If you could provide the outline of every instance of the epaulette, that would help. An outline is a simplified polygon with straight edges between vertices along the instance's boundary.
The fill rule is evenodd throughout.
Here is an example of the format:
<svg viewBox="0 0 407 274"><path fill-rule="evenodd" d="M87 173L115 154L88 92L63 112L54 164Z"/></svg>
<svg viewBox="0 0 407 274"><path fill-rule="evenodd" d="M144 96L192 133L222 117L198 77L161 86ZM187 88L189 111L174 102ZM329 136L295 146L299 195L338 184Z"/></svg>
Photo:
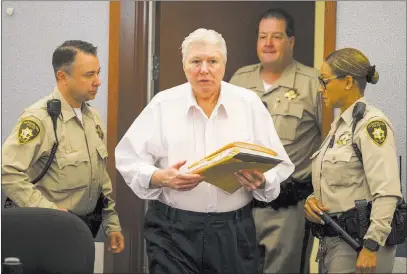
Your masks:
<svg viewBox="0 0 407 274"><path fill-rule="evenodd" d="M246 66L245 66L241 68L236 71L235 75L239 75L240 74L252 72L256 70L260 64L254 64Z"/></svg>
<svg viewBox="0 0 407 274"><path fill-rule="evenodd" d="M41 121L48 117L47 106L46 101L47 103L47 97L41 99L27 107L23 109L22 114L21 112L20 117L23 115L30 115L35 117Z"/></svg>
<svg viewBox="0 0 407 274"><path fill-rule="evenodd" d="M297 66L297 73L299 73L306 76L313 78L315 78L319 76L319 70L316 69L308 66L306 66L300 63L298 63Z"/></svg>

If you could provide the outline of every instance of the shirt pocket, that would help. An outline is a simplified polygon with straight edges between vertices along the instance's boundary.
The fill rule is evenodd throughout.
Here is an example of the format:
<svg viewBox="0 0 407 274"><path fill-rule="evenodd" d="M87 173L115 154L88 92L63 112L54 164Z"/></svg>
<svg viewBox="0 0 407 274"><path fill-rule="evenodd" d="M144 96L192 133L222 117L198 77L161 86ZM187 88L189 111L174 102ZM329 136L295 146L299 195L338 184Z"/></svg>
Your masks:
<svg viewBox="0 0 407 274"><path fill-rule="evenodd" d="M97 151L99 156L99 162L103 164L104 167L107 163L108 156L108 152L106 146L102 144L103 145L101 145L97 147Z"/></svg>
<svg viewBox="0 0 407 274"><path fill-rule="evenodd" d="M62 153L56 154L56 160L59 168L58 177L58 185L56 190L63 192L68 191L77 190L85 188L90 184L90 172L91 170L89 158L86 151L81 150L70 153Z"/></svg>
<svg viewBox="0 0 407 274"><path fill-rule="evenodd" d="M350 186L353 182L352 175L349 171L351 165L352 151L348 150L339 152L334 150L326 153L323 158L322 163L322 175L327 183L331 186L341 187L342 186Z"/></svg>
<svg viewBox="0 0 407 274"><path fill-rule="evenodd" d="M295 140L297 129L300 123L300 121L303 115L304 108L301 104L297 103L290 103L284 99L280 104L276 106L271 113L276 130L281 140L282 139L291 141Z"/></svg>

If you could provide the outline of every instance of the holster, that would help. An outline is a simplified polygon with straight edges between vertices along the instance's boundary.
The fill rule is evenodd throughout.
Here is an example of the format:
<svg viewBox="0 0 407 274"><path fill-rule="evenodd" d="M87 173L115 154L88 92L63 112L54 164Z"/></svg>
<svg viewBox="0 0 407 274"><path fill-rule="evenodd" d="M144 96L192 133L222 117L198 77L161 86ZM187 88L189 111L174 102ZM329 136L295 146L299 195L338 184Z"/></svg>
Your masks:
<svg viewBox="0 0 407 274"><path fill-rule="evenodd" d="M337 214L330 215L332 219L340 225L350 236L356 240L361 242L363 238L359 238L359 225L356 214L356 209L354 208L345 212ZM312 223L311 229L313 236L319 239L326 237L334 237L341 236L337 232L327 225Z"/></svg>
<svg viewBox="0 0 407 274"><path fill-rule="evenodd" d="M108 206L108 200L102 192L99 197L96 205L94 211L84 216L82 216L76 215L81 219L82 219L89 228L94 238L97 236L99 230L102 223L103 218L102 217L102 212L104 208Z"/></svg>
<svg viewBox="0 0 407 274"><path fill-rule="evenodd" d="M360 200L355 202L356 207L335 216L330 216L355 239L362 242L365 235L370 225L371 203L364 200ZM386 246L390 246L404 243L407 236L407 206L403 199L403 201L397 205L393 218L391 226L391 231L385 243ZM340 236L338 234L330 230L328 226L312 223L311 231L316 238Z"/></svg>
<svg viewBox="0 0 407 274"><path fill-rule="evenodd" d="M395 245L399 244L404 243L407 237L407 205L403 199L401 203L397 205L392 221L391 225L392 227L391 231L386 241L386 245Z"/></svg>
<svg viewBox="0 0 407 274"><path fill-rule="evenodd" d="M253 198L253 207L263 208L271 206L274 210L278 210L280 208L286 208L298 204L298 202L307 198L313 191L311 178L304 180L297 180L291 177L286 180L280 184L280 193L278 197L274 200L269 203L261 202Z"/></svg>
<svg viewBox="0 0 407 274"><path fill-rule="evenodd" d="M398 204L395 210L392 221L391 226L391 230L389 234L385 243L386 246L390 246L400 244L405 242L407 235L407 206L403 198L401 203ZM360 231L362 239L363 238L370 224L370 217L372 205L371 202L366 202L366 200L359 201L355 201L356 208L360 207L361 201L364 205L364 208L356 211L364 213L359 214L358 218L359 224L361 228Z"/></svg>
<svg viewBox="0 0 407 274"><path fill-rule="evenodd" d="M356 215L357 219L359 228L358 231L358 235L361 240L364 236L367 232L370 224L370 221L371 203L369 203L365 200L357 200L354 202L355 204Z"/></svg>
<svg viewBox="0 0 407 274"><path fill-rule="evenodd" d="M4 206L5 209L10 208L18 208L17 204L13 203L15 202L13 201L9 198L7 196Z"/></svg>

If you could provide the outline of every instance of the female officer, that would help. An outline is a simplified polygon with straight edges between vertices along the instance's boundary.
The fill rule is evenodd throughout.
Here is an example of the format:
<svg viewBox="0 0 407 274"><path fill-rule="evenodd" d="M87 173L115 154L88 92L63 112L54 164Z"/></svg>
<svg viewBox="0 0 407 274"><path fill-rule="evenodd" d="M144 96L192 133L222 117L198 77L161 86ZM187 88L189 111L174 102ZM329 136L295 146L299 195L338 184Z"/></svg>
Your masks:
<svg viewBox="0 0 407 274"><path fill-rule="evenodd" d="M353 273L358 272L367 273L375 271L379 273L392 273L396 247L385 245L386 240L391 229L391 224L396 205L401 197L399 174L397 166L395 139L392 126L388 118L379 110L368 103L364 97L365 88L367 83L376 84L379 78L378 73L363 53L356 49L350 48L344 48L334 52L327 57L321 66L320 87L324 103L328 106L341 109L341 115L335 119L331 126L331 130L319 149L312 157L312 178L314 193L307 198L304 208L307 219L315 223L324 224L320 216L324 210L339 221L341 215L345 212L352 212L356 200L372 201L372 206L369 225L363 239L363 249L358 253L339 237L326 231L320 241L319 261L320 273ZM361 119L357 122L353 134L353 112L358 112ZM362 155L357 152L358 148ZM353 143L357 145L355 149Z"/></svg>

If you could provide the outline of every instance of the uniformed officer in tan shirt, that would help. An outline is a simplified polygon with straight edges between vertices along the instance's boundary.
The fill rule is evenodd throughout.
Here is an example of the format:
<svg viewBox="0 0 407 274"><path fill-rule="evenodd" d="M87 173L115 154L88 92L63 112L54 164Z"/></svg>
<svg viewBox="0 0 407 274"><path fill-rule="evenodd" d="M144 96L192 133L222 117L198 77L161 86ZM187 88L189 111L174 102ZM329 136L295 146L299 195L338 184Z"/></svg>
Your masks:
<svg viewBox="0 0 407 274"><path fill-rule="evenodd" d="M312 237L304 215L303 208L305 199L312 191L310 157L320 145L321 137L320 114L318 92L318 78L319 73L316 69L303 65L293 59L294 37L294 23L292 18L287 12L277 9L270 9L261 15L258 28L257 53L261 63L240 68L231 78L230 83L250 89L257 93L265 104L273 119L276 130L291 160L296 168L292 176L296 182L287 182L289 188L284 188L282 183L281 193L278 198L270 204L255 203L253 211L261 253L264 257L264 266L260 271L267 273L304 273L308 271L310 254L312 249ZM298 194L296 199L291 196L294 192Z"/></svg>
<svg viewBox="0 0 407 274"><path fill-rule="evenodd" d="M367 232L363 238L364 247L359 254L354 250L341 238L336 235L331 235L323 237L320 242L319 263L320 273L355 273L355 271L365 273L392 273L396 247L384 244L391 230L391 224L396 206L401 197L400 184L395 143L394 130L388 118L379 110L368 103L363 96L365 91L366 83L375 84L380 76L364 54L354 48L344 48L333 53L327 57L321 68L321 92L326 105L341 109L341 115L336 118L332 124L330 132L321 146L312 157L312 169L314 192L306 201L305 210L308 219L316 223L323 223L318 214L323 210L339 218L344 212L355 208L355 200L373 201L370 222ZM364 103L366 107L361 120L357 123L353 121L352 114L357 103ZM361 154L362 162L358 157L358 153L351 144L356 144ZM356 123L356 127L352 138L352 125Z"/></svg>
<svg viewBox="0 0 407 274"><path fill-rule="evenodd" d="M102 212L104 233L109 237L109 249L115 253L120 253L124 247L124 239L122 234L118 216L114 208L115 204L111 197L112 189L112 184L106 169L107 154L105 130L101 119L97 111L84 102L94 99L101 83L99 77L100 68L97 56L97 48L88 42L74 40L65 42L54 51L52 62L57 82L57 86L51 94L35 103L24 110L12 132L3 145L2 156L2 189L5 195L13 201L18 207L39 207L70 211L79 216L84 216L93 211L101 192L109 199L107 205ZM30 182L42 172L51 152L55 139L53 124L51 117L47 111L47 102L51 99L59 99L61 103L61 113L57 120L57 128L56 132L59 144L53 161L44 177L34 185Z"/></svg>

